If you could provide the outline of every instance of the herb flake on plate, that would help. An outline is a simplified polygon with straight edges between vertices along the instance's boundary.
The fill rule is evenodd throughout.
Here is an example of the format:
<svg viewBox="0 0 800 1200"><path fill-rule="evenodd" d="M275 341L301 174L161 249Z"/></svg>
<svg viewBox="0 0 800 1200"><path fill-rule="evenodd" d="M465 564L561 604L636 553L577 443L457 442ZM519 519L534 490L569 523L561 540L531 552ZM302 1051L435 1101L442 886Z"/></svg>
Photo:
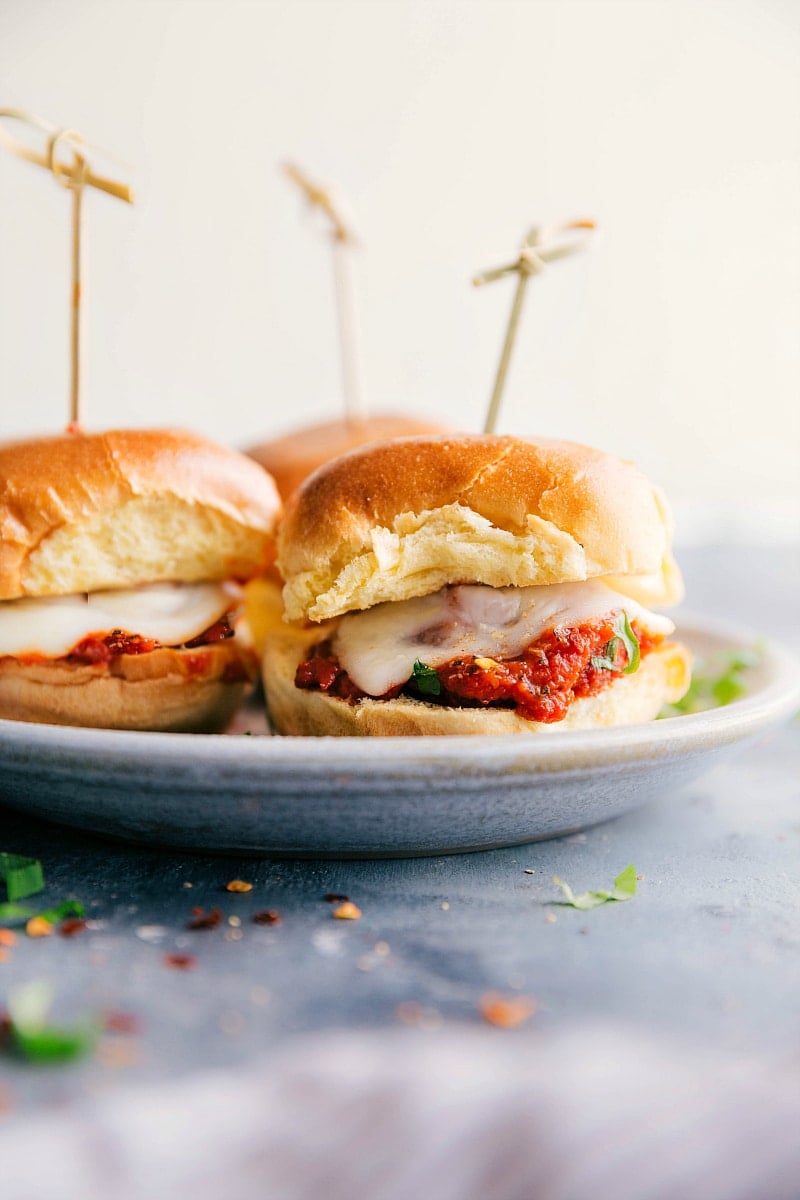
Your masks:
<svg viewBox="0 0 800 1200"><path fill-rule="evenodd" d="M8 901L12 903L38 893L44 889L44 877L41 863L35 859L7 852L0 852L0 878L5 883Z"/></svg>
<svg viewBox="0 0 800 1200"><path fill-rule="evenodd" d="M8 997L8 1020L11 1039L18 1052L29 1061L48 1063L69 1061L89 1052L93 1047L98 1034L94 1022L84 1021L73 1027L62 1027L50 1023L50 1013L54 997L52 987L44 980L34 980L13 990Z"/></svg>
<svg viewBox="0 0 800 1200"><path fill-rule="evenodd" d="M592 909L608 902L618 902L630 900L636 893L637 887L636 869L632 863L615 878L613 888L609 890L592 890L576 896L571 887L557 876L553 876L553 881L561 890L566 899L552 903L573 907L583 911Z"/></svg>

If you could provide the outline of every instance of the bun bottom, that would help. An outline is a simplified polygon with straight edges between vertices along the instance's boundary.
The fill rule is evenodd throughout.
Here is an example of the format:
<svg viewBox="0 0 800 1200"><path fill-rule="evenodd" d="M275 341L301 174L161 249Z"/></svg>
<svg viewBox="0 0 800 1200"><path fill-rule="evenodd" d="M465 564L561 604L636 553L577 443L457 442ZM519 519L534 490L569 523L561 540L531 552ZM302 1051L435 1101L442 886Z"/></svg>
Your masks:
<svg viewBox="0 0 800 1200"><path fill-rule="evenodd" d="M294 681L296 668L310 647L319 640L319 630L304 631L284 630L271 632L267 639L263 663L263 678L270 718L277 733L298 736L423 736L527 734L634 724L653 720L665 704L676 702L688 689L692 662L689 651L678 642L665 642L644 657L636 673L621 676L601 693L574 701L563 721L544 723L526 720L507 708L450 708L406 697L386 701L367 698L353 704L321 692L296 688Z"/></svg>
<svg viewBox="0 0 800 1200"><path fill-rule="evenodd" d="M0 718L26 722L124 730L213 733L223 731L251 688L255 672L252 655L233 639L192 649L160 648L141 655L121 655L107 665L68 664L61 659L28 663L9 657L0 658Z"/></svg>

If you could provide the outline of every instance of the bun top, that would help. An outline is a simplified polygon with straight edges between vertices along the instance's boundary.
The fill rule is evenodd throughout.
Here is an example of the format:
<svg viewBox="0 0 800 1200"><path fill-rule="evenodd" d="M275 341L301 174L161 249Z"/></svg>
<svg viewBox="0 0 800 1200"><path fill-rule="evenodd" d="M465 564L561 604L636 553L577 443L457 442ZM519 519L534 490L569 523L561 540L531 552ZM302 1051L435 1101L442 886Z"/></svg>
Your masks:
<svg viewBox="0 0 800 1200"><path fill-rule="evenodd" d="M252 447L246 452L272 475L284 501L296 491L308 476L320 466L352 449L378 441L402 436L446 433L446 426L405 416L383 414L371 416L359 421L340 419L314 425Z"/></svg>
<svg viewBox="0 0 800 1200"><path fill-rule="evenodd" d="M251 578L268 560L281 505L273 482L261 468L242 455L188 432L172 430L124 430L93 434L70 434L0 445L0 599L86 592L160 581L191 581Z"/></svg>
<svg viewBox="0 0 800 1200"><path fill-rule="evenodd" d="M611 585L646 604L673 603L683 594L680 576L671 554L671 521L664 496L633 465L599 451L569 442L482 435L403 438L351 452L317 471L288 504L278 544L278 565L286 582L284 597L288 619L322 620L382 602L428 594L448 584L476 582L498 587L542 585L605 576Z"/></svg>

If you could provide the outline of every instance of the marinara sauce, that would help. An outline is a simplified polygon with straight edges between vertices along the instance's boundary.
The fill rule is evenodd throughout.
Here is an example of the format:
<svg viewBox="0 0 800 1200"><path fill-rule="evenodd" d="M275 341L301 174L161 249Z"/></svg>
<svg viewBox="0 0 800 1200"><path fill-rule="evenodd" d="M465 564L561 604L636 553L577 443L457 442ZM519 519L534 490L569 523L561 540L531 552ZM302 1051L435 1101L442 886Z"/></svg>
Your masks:
<svg viewBox="0 0 800 1200"><path fill-rule="evenodd" d="M67 662L85 664L107 664L119 656L143 654L161 648L162 644L155 640L118 630L114 630L107 634L103 633L89 635L80 641L65 658ZM222 641L235 635L227 615L221 618L201 634L187 642L181 648L197 648Z"/></svg>

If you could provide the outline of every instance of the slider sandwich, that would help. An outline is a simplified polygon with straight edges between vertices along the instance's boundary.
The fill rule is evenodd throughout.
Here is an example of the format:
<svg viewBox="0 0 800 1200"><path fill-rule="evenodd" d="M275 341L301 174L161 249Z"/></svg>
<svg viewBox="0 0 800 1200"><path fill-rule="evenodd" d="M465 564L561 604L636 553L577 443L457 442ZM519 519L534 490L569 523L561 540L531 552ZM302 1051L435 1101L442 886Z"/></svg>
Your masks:
<svg viewBox="0 0 800 1200"><path fill-rule="evenodd" d="M690 674L689 652L671 638L674 623L650 607L675 603L682 595L681 577L671 555L671 522L663 496L633 465L584 446L557 441L461 435L399 439L349 453L315 473L288 504L278 543L278 566L285 580L284 600L289 628L269 633L264 656L264 678L272 721L279 733L311 735L500 734L609 726L650 720L687 690Z"/></svg>
<svg viewBox="0 0 800 1200"><path fill-rule="evenodd" d="M281 502L268 474L246 457L189 433L164 430L134 430L44 438L0 445L0 718L56 724L143 730L217 731L223 729L257 675L257 660L240 618L242 584L262 569L272 551Z"/></svg>

